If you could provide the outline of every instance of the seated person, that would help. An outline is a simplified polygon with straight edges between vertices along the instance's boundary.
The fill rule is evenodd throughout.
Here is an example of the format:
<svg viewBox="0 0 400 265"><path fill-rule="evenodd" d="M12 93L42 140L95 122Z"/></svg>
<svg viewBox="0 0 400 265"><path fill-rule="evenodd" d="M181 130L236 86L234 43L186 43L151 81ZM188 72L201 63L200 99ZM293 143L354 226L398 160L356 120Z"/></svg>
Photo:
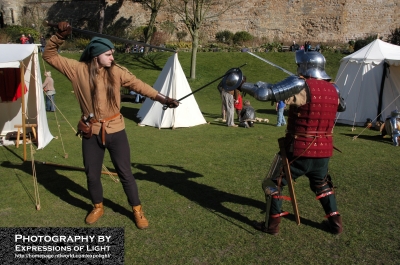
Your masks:
<svg viewBox="0 0 400 265"><path fill-rule="evenodd" d="M399 146L399 139L398 139L400 136L400 124L399 120L400 116L400 112L397 110L395 110L391 112L390 122L392 130L392 137L393 145L395 146Z"/></svg>
<svg viewBox="0 0 400 265"><path fill-rule="evenodd" d="M250 101L249 100L245 100L243 103L243 107L240 113L239 120L240 121L239 126L242 127L246 128L253 127L254 125L255 116L255 112L254 108L250 105Z"/></svg>
<svg viewBox="0 0 400 265"><path fill-rule="evenodd" d="M131 90L129 93L130 93L130 95L134 96L136 95L135 99L135 103L142 103L145 99L145 97L140 94L136 93L136 92Z"/></svg>

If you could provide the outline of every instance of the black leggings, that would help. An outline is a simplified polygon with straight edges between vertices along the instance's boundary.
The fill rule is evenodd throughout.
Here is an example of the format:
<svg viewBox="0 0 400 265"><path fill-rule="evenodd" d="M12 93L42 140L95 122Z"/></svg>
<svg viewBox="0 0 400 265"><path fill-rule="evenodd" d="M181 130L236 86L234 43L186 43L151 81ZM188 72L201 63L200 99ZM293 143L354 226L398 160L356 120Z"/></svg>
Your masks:
<svg viewBox="0 0 400 265"><path fill-rule="evenodd" d="M125 129L124 130L111 134L106 134L104 147L101 141L101 131L99 135L93 135L90 139L82 138L82 145L83 161L87 178L87 184L91 199L93 204L103 202L103 190L101 180L101 175L102 167L105 151L105 149L108 149L112 162L119 177L128 200L128 203L132 206L136 206L141 204L139 198L137 185L131 169L130 153L130 149Z"/></svg>

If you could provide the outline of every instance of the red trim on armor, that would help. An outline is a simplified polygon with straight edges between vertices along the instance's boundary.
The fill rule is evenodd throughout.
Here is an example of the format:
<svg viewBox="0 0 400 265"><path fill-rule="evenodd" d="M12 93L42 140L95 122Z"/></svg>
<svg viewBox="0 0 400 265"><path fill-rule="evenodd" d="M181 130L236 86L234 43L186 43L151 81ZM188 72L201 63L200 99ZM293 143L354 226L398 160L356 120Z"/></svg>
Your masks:
<svg viewBox="0 0 400 265"><path fill-rule="evenodd" d="M339 212L332 212L328 214L324 217L327 218L328 218L332 216L339 215Z"/></svg>
<svg viewBox="0 0 400 265"><path fill-rule="evenodd" d="M326 192L321 194L316 197L316 200L320 200L318 199L328 196L335 193L333 192L335 191L328 191L330 192Z"/></svg>
<svg viewBox="0 0 400 265"><path fill-rule="evenodd" d="M278 214L273 214L269 216L272 218L276 218L287 215L290 213L288 212L282 212Z"/></svg>
<svg viewBox="0 0 400 265"><path fill-rule="evenodd" d="M282 199L287 201L291 201L292 199L288 196L275 195L273 196L272 197L272 198L277 199Z"/></svg>

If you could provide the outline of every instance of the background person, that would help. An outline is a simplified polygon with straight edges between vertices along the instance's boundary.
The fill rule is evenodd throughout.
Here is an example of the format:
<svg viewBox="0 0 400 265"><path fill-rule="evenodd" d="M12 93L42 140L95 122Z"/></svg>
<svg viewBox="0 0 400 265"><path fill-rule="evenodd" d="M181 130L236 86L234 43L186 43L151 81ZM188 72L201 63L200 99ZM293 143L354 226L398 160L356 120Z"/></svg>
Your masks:
<svg viewBox="0 0 400 265"><path fill-rule="evenodd" d="M20 38L21 45L22 44L29 44L29 40L23 33Z"/></svg>
<svg viewBox="0 0 400 265"><path fill-rule="evenodd" d="M391 112L390 122L392 129L392 137L393 145L395 146L399 146L399 139L398 139L400 136L400 122L399 124L400 112L397 110L395 110Z"/></svg>
<svg viewBox="0 0 400 265"><path fill-rule="evenodd" d="M249 100L245 100L243 104L243 108L240 113L240 122L239 126L245 128L254 127L255 114L255 110L254 109L251 105Z"/></svg>
<svg viewBox="0 0 400 265"><path fill-rule="evenodd" d="M28 34L28 39L30 44L34 44L34 39L32 35L30 34Z"/></svg>
<svg viewBox="0 0 400 265"><path fill-rule="evenodd" d="M235 113L236 111L238 121L240 121L240 113L243 107L242 97L240 93L240 91L236 91L237 95L236 99L234 103Z"/></svg>
<svg viewBox="0 0 400 265"><path fill-rule="evenodd" d="M156 90L136 77L125 68L115 63L113 53L115 49L113 43L107 39L94 37L86 47L81 56L79 61L60 56L56 50L63 44L66 37L71 34L73 28L66 22L59 22L57 33L50 38L43 54L43 59L67 77L71 82L82 112L82 118L79 124L83 136L82 141L82 152L89 193L94 207L85 220L87 224L94 224L104 214L103 199L103 191L101 181L101 173L105 150L107 149L119 177L130 206L132 207L134 219L137 227L143 229L148 227L148 221L144 215L139 197L137 184L131 169L130 150L123 117L120 113L120 88L124 87L146 96L171 108L176 108L180 104L175 100L161 94Z"/></svg>
<svg viewBox="0 0 400 265"><path fill-rule="evenodd" d="M225 90L222 86L222 80L219 85L222 92L221 93L223 101L223 104L226 111L226 123L228 127L237 127L239 126L234 123L234 97L235 91L231 91Z"/></svg>
<svg viewBox="0 0 400 265"><path fill-rule="evenodd" d="M226 110L224 102L224 100L222 92L223 89L221 83L217 86L217 88L220 94L221 100L221 116L222 122L226 122Z"/></svg>
<svg viewBox="0 0 400 265"><path fill-rule="evenodd" d="M43 90L45 91L46 97L46 111L53 112L55 111L55 103L54 99L56 92L54 86L54 81L51 76L51 72L49 71L44 74L46 76L45 80L43 84Z"/></svg>
<svg viewBox="0 0 400 265"><path fill-rule="evenodd" d="M276 126L280 127L278 126L286 125L286 122L284 116L284 111L286 107L285 101L281 100L277 102L276 103L277 118L277 122Z"/></svg>
<svg viewBox="0 0 400 265"><path fill-rule="evenodd" d="M41 35L40 38L40 42L41 46L40 49L43 54L46 45L46 41L43 35Z"/></svg>

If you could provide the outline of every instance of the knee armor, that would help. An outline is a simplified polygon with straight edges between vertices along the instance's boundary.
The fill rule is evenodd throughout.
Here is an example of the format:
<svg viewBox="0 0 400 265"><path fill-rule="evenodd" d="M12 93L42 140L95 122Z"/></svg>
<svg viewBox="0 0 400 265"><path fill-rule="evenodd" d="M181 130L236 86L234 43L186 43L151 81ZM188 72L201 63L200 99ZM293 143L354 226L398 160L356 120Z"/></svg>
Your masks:
<svg viewBox="0 0 400 265"><path fill-rule="evenodd" d="M324 197L334 194L334 188L332 180L330 175L328 173L323 180L310 183L310 187L312 191L316 194L316 199L318 200Z"/></svg>

